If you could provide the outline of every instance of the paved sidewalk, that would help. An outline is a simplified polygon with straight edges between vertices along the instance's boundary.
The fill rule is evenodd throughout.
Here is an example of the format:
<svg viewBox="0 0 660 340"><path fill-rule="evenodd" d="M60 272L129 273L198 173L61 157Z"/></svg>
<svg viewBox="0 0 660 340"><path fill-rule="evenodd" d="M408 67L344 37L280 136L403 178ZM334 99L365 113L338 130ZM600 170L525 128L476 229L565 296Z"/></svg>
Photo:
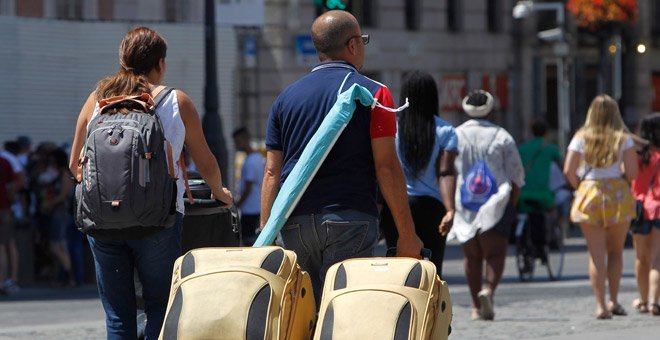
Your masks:
<svg viewBox="0 0 660 340"><path fill-rule="evenodd" d="M660 317L638 314L629 306L636 295L636 286L633 274L634 252L631 248L626 249L624 255L624 276L621 283L620 303L628 310L629 315L608 320L596 320L593 316L595 304L587 274L587 263L586 248L582 239L571 239L563 279L555 282L549 282L543 266L538 267L533 282L519 283L511 248L509 249L504 278L495 295L495 321L471 321L469 292L465 281L462 264L462 251L458 245L452 244L448 246L444 270L444 279L449 283L454 313L453 332L449 339L556 339L585 340L633 339L637 340L660 339ZM94 286L90 285L81 288L64 290L44 288L29 288L10 298L0 298L0 340L9 339L105 339L103 311Z"/></svg>

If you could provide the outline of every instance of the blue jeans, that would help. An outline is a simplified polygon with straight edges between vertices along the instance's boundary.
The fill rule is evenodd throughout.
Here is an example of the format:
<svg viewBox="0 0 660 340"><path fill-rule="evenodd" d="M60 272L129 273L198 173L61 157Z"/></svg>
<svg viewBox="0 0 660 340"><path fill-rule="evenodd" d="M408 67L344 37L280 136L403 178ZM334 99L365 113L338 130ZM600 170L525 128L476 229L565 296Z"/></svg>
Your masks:
<svg viewBox="0 0 660 340"><path fill-rule="evenodd" d="M145 302L145 313L147 314L146 339L157 339L163 322L168 300L174 261L181 255L181 238L183 215L177 213L176 221L173 227L155 233L144 238L135 240L117 241L101 240L88 236L95 263L97 284L102 304L106 314L107 339L136 339L137 335L136 312L136 302L134 280L134 268L136 268L143 287L143 295Z"/></svg>
<svg viewBox="0 0 660 340"><path fill-rule="evenodd" d="M365 257L372 257L378 240L378 221L376 217L356 210L344 210L329 213L291 216L281 231L282 238L286 248L295 251L301 268L309 273L312 282L317 305L320 305L320 299L323 285L327 270L334 264L350 258Z"/></svg>

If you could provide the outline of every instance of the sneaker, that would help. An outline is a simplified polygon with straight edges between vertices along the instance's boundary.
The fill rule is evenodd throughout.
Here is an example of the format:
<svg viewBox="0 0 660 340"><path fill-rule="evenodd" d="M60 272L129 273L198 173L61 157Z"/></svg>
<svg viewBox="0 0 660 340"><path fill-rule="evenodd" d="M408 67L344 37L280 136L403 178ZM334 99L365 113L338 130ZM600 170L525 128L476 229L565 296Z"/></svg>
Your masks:
<svg viewBox="0 0 660 340"><path fill-rule="evenodd" d="M493 320L495 314L493 309L492 296L492 292L488 289L482 289L478 294L479 299L481 307L480 311L480 315L483 320Z"/></svg>
<svg viewBox="0 0 660 340"><path fill-rule="evenodd" d="M16 282L11 279L6 279L4 283L6 291L9 293L15 293L19 291L20 291L21 288L20 287Z"/></svg>

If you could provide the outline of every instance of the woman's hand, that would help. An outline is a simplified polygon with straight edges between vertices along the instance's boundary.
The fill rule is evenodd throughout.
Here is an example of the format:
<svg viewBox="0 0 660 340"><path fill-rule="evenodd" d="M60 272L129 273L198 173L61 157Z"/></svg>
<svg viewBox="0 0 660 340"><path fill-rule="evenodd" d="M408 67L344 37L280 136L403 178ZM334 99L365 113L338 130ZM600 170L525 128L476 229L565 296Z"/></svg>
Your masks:
<svg viewBox="0 0 660 340"><path fill-rule="evenodd" d="M453 225L454 218L455 212L454 210L450 210L446 212L446 213L443 217L440 224L438 228L439 233L443 236L446 236L451 229Z"/></svg>

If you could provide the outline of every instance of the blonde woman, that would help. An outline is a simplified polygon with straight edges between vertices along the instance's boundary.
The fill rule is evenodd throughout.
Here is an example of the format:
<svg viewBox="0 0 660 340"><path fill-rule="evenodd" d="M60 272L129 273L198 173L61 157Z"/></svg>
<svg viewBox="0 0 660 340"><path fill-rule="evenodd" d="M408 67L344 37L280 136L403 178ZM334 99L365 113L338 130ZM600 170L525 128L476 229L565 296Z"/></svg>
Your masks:
<svg viewBox="0 0 660 340"><path fill-rule="evenodd" d="M598 95L591 103L584 126L578 130L568 147L564 173L570 183L577 191L571 210L571 221L579 224L587 242L589 257L589 275L597 304L596 319L609 319L614 315L627 315L618 301L618 293L623 264L623 251L626 234L631 220L635 217L635 205L630 190L630 182L637 176L638 170L637 158L632 138L622 120L617 103L608 95ZM605 285L606 279L609 285L609 303L605 303Z"/></svg>

